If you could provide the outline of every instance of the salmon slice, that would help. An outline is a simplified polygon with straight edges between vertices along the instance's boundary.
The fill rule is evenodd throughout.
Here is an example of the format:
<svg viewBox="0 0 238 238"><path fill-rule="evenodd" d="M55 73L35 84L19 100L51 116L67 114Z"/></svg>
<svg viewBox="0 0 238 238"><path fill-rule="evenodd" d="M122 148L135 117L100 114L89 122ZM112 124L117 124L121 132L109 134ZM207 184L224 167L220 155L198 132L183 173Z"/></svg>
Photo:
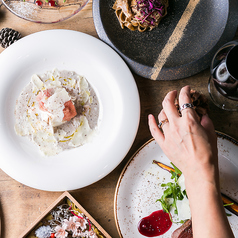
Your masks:
<svg viewBox="0 0 238 238"><path fill-rule="evenodd" d="M69 121L74 117L78 114L77 113L74 105L72 102L73 101L68 101L64 104L65 108L63 110L64 116L63 120L65 121Z"/></svg>
<svg viewBox="0 0 238 238"><path fill-rule="evenodd" d="M46 91L48 90L45 90L42 92L43 91L39 92L39 93L36 98L37 101L39 105L39 109L43 111L47 111L47 110L44 105L44 102L40 101L42 100L45 95L46 97L45 92Z"/></svg>
<svg viewBox="0 0 238 238"><path fill-rule="evenodd" d="M74 117L78 114L77 113L74 104L73 105L72 101L68 101L64 103L65 108L63 110L64 115L63 120L65 121L69 121ZM44 97L48 98L52 95L50 90L48 89L43 91L42 91L37 95L36 100L38 101L40 110L44 111L48 111L46 107L44 106L44 102L42 102L42 100Z"/></svg>
<svg viewBox="0 0 238 238"><path fill-rule="evenodd" d="M48 97L52 96L52 90L50 89L46 89L46 90L39 92L39 93L36 98L37 102L38 100L40 110L44 111L48 111L46 107L44 106L44 102L42 102L42 100L45 96L45 98L50 98Z"/></svg>

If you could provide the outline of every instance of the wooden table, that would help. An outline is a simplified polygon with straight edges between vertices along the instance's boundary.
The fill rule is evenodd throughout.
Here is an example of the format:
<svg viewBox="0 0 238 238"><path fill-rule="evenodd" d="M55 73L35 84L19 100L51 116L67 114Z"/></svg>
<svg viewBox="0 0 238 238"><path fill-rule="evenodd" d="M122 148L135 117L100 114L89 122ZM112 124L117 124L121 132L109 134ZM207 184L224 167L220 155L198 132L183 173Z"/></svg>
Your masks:
<svg viewBox="0 0 238 238"><path fill-rule="evenodd" d="M150 112L156 116L161 109L161 103L166 93L171 90L175 89L179 90L182 86L190 84L193 89L198 90L203 93L210 99L208 93L207 86L209 75L208 69L196 75L182 80L172 81L153 81L134 75L136 83L138 87L141 103L141 115L138 133L130 151L118 167L107 176L101 180L94 184L81 189L75 190L70 192L75 198L99 223L112 237L119 238L114 219L114 195L117 182L121 172L126 163L139 147L151 138L147 123L147 116ZM26 186L16 181L0 170L0 208L2 220L2 238L16 238L57 198L63 193L60 192L49 192L37 190ZM11 13L3 6L0 7L0 28L9 27L19 31L23 37L35 32L50 29L70 29L86 33L93 36L98 37L93 23L92 10L92 0L84 9L72 18L56 24L39 24L26 21L17 17ZM215 124L215 129L238 139L238 112L227 112L217 108L210 100L210 116ZM0 48L0 53L5 49ZM238 38L238 33L235 37Z"/></svg>

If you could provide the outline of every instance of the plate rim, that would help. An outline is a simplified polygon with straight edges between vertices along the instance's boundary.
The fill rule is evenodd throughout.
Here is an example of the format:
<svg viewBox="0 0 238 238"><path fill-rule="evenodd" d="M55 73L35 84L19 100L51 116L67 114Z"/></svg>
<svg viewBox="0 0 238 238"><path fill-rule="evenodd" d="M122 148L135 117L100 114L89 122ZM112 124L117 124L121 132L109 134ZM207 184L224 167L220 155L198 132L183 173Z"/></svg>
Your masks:
<svg viewBox="0 0 238 238"><path fill-rule="evenodd" d="M117 230L120 236L120 238L124 238L121 233L121 231L117 217L117 200L118 192L120 185L120 184L125 173L129 165L133 160L138 153L145 147L153 141L156 139L152 138L147 141L141 146L136 150L136 151L130 158L127 162L125 166L124 166L122 171L121 172L117 182L115 191L114 196L114 219L116 224Z"/></svg>
<svg viewBox="0 0 238 238"><path fill-rule="evenodd" d="M151 138L142 145L136 151L130 158L126 164L121 172L117 182L115 191L114 196L114 222L115 220L117 230L120 237L120 238L124 238L121 232L121 231L118 220L117 213L117 199L120 186L122 179L129 165L140 151L144 148L149 144L156 140L153 138ZM225 139L231 142L237 146L238 146L238 140L222 132L215 130L217 137L219 137L223 139ZM158 143L157 145L159 146Z"/></svg>

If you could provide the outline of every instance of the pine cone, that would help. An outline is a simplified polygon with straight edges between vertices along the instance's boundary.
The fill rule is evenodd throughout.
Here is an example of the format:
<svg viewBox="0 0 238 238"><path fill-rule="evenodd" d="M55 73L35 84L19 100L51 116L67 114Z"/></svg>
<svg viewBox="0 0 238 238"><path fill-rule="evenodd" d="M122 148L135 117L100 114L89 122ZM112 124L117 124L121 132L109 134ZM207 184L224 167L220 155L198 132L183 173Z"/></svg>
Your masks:
<svg viewBox="0 0 238 238"><path fill-rule="evenodd" d="M10 28L3 28L0 32L0 43L3 48L6 48L13 43L19 39L20 39L21 35L19 32L14 30Z"/></svg>

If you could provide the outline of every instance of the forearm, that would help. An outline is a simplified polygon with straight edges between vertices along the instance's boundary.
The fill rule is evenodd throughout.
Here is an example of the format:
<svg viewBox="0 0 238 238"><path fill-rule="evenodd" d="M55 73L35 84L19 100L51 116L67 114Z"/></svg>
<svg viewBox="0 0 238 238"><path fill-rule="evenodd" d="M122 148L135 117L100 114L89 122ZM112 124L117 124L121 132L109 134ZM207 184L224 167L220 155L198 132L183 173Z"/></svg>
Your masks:
<svg viewBox="0 0 238 238"><path fill-rule="evenodd" d="M186 187L189 187L186 189L189 198L192 217L193 234L194 238L234 238L234 236L229 225L222 202L221 197L219 186L217 183L212 183L209 181L205 181L202 179L195 178L194 181L188 182Z"/></svg>
<svg viewBox="0 0 238 238"><path fill-rule="evenodd" d="M150 115L149 120L149 124L151 133L169 159L181 170L185 177L186 190L189 200L191 210L193 231L194 231L194 238L234 238L224 210L221 198L219 185L217 147L217 140L215 131L212 122L207 115L203 115L199 121L195 109L190 107L192 104L190 87L186 86L181 89L178 100L181 114L180 116L174 102L177 96L177 91L172 91L168 93L162 103L163 108L158 116L159 122L167 122L161 124L159 128L154 117Z"/></svg>

